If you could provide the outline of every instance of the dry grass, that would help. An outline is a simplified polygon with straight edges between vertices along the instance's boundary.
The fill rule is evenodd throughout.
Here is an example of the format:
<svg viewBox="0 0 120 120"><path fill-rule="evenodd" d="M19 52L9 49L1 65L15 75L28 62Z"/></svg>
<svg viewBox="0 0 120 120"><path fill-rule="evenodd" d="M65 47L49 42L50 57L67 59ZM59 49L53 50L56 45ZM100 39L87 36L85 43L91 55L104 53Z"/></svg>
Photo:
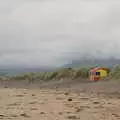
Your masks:
<svg viewBox="0 0 120 120"><path fill-rule="evenodd" d="M2 77L1 75L0 80L4 81L5 80L30 80L28 81L33 82L35 80L42 80L46 81L53 80L70 79L74 79L73 80L77 79L84 80L82 79L86 80L89 76L89 68L74 69L72 68L66 68L62 69L59 69L54 72L45 72L29 73L24 73L23 75L15 76L9 77L11 76L6 77ZM120 65L117 65L111 72L110 70L110 76L109 74L108 78L111 78L115 80L120 78Z"/></svg>
<svg viewBox="0 0 120 120"><path fill-rule="evenodd" d="M66 69L61 69L57 70L54 72L45 72L31 73L26 73L22 75L10 77L6 77L6 79L17 80L28 80L32 81L37 80L46 80L44 81L53 80L67 79L71 78L70 79L87 78L88 78L88 69L86 68L79 69L75 69L65 68Z"/></svg>

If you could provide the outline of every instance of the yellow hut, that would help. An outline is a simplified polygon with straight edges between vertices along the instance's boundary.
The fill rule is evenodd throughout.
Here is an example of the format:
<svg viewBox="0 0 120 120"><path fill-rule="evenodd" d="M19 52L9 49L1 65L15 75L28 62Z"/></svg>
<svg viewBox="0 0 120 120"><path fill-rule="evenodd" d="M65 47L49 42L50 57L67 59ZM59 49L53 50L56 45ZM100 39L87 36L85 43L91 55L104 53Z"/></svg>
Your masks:
<svg viewBox="0 0 120 120"><path fill-rule="evenodd" d="M93 81L97 81L108 76L109 72L109 69L107 68L100 68L96 67L98 68L91 68L89 74L90 76L90 80Z"/></svg>

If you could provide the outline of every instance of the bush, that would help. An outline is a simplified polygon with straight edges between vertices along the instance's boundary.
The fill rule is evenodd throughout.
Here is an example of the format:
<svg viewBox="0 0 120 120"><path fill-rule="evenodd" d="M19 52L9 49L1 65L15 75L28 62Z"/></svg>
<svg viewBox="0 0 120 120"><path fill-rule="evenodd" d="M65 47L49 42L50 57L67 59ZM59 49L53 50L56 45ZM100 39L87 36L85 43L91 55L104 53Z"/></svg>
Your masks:
<svg viewBox="0 0 120 120"><path fill-rule="evenodd" d="M29 73L24 73L23 75L15 76L11 76L13 77L8 76L4 78L3 77L2 75L0 78L0 79L4 79L15 80L27 80L31 81L36 80L52 80L67 79L74 79L72 80L79 79L87 79L89 76L89 68L83 68L77 69L69 68L65 68L63 69L59 69L54 72L45 72ZM120 79L120 65L118 65L114 67L110 73L108 77L112 78L113 79Z"/></svg>
<svg viewBox="0 0 120 120"><path fill-rule="evenodd" d="M115 66L115 67L111 72L111 74L110 74L112 78L116 79L120 79L120 65L119 65Z"/></svg>
<svg viewBox="0 0 120 120"><path fill-rule="evenodd" d="M74 75L74 78L88 78L89 76L89 69L87 68L83 68L76 70L76 71Z"/></svg>
<svg viewBox="0 0 120 120"><path fill-rule="evenodd" d="M56 79L67 78L71 78L72 76L72 74L74 70L71 68L63 68L65 69L61 69L57 71Z"/></svg>
<svg viewBox="0 0 120 120"><path fill-rule="evenodd" d="M56 72L45 72L31 73L26 73L22 75L17 76L13 76L12 79L13 80L31 80L29 81L38 80L51 80L55 79L53 80L57 79L58 80L62 78L65 79L73 79L84 78L88 78L88 70L90 69L85 68L79 69L67 68L63 68L65 69L61 69L54 71Z"/></svg>

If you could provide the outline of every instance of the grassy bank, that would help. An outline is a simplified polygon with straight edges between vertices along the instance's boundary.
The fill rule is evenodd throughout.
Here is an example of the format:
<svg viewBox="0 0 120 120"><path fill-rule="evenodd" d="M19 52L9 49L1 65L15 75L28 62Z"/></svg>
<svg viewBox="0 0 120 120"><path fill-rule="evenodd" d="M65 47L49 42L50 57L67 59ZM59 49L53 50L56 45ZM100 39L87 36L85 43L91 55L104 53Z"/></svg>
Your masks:
<svg viewBox="0 0 120 120"><path fill-rule="evenodd" d="M34 80L44 80L48 81L50 80L54 80L58 79L56 80L65 79L77 79L81 78L85 79L88 78L88 73L89 69L87 68L75 69L69 68L65 68L63 69L59 69L54 72L43 72L29 73L25 73L21 75L17 76L13 76L1 77L1 79L17 80L29 80L33 81Z"/></svg>
<svg viewBox="0 0 120 120"><path fill-rule="evenodd" d="M77 79L81 80L81 78L86 80L86 78L87 80L89 76L88 72L89 74L89 68L74 69L72 68L65 68L63 69L59 69L54 72L45 72L29 73L25 73L22 75L16 76L0 77L0 79L15 80L31 80L29 81L38 80L46 80L46 81L50 80L54 80L58 79L56 80L65 79L73 79L73 80ZM111 74L107 77L109 77L116 80L120 78L120 65L118 65L109 73Z"/></svg>

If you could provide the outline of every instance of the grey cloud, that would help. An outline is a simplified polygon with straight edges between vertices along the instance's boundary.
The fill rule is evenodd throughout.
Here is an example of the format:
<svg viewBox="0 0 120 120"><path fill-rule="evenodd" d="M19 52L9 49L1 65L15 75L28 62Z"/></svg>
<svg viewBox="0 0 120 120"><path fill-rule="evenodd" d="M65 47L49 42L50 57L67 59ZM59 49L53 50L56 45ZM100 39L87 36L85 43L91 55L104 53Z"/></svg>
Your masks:
<svg viewBox="0 0 120 120"><path fill-rule="evenodd" d="M0 0L0 52L1 57L0 64L21 64L36 65L40 64L47 65L59 65L69 61L73 59L78 59L85 54L89 54L94 56L98 56L98 52L100 57L106 57L114 56L120 57L119 52L120 48L120 44L119 40L120 36L119 34L120 26L120 7L119 9L120 2L116 0L115 1L91 0L55 0L50 0L42 1L34 0L36 1L30 0L10 0L12 1L6 0Z"/></svg>

